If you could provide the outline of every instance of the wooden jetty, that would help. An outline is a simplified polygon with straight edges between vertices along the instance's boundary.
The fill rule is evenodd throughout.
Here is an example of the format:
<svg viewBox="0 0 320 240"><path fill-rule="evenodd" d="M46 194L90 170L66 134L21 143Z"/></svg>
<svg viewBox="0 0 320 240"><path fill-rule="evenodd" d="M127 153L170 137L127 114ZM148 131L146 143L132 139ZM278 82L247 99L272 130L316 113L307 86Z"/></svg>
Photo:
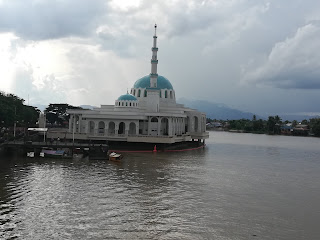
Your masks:
<svg viewBox="0 0 320 240"><path fill-rule="evenodd" d="M79 150L80 149L87 152L90 158L90 154L91 152L93 156L98 154L98 156L100 152L107 152L108 150L108 145L106 144L91 143L71 142L63 142L59 141L47 142L22 141L6 141L8 142L1 143L0 146L6 153L15 152L20 153L26 156L27 152L32 151L36 153L36 155L40 155L39 154L43 148L62 149L69 149L72 155L75 149ZM107 159L107 155L106 153L106 157Z"/></svg>

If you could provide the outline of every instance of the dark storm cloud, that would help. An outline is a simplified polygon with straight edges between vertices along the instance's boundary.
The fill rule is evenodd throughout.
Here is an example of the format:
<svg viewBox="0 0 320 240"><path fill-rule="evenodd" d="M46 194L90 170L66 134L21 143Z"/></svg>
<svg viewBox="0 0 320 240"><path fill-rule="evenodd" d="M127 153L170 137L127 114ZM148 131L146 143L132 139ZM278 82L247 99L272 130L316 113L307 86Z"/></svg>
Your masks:
<svg viewBox="0 0 320 240"><path fill-rule="evenodd" d="M265 85L268 85L279 88L292 89L320 89L320 51L319 53L320 45L320 21L312 21L304 26L300 27L293 36L275 44L266 60L258 66L254 64L245 72L244 81Z"/></svg>
<svg viewBox="0 0 320 240"><path fill-rule="evenodd" d="M98 24L98 18L105 14L106 8L106 2L102 0L68 0L64 1L56 0L47 1L41 0L5 0L0 3L0 32L14 32L16 35L29 40L39 40L52 39L70 36L82 36L89 35L95 28Z"/></svg>

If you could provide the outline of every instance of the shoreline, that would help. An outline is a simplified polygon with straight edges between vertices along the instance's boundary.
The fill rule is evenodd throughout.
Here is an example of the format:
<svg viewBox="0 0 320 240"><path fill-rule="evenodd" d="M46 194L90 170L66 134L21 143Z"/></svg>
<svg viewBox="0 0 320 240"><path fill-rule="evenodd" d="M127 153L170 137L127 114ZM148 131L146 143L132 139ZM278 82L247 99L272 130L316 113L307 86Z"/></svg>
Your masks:
<svg viewBox="0 0 320 240"><path fill-rule="evenodd" d="M271 134L267 132L257 132L251 131L239 130L233 129L229 130L221 129L206 129L207 131L211 132L222 132L239 133L244 133L257 134L263 134L273 136L287 136L292 137L290 136L299 137L311 137L320 138L312 134L305 134L307 135L299 134Z"/></svg>

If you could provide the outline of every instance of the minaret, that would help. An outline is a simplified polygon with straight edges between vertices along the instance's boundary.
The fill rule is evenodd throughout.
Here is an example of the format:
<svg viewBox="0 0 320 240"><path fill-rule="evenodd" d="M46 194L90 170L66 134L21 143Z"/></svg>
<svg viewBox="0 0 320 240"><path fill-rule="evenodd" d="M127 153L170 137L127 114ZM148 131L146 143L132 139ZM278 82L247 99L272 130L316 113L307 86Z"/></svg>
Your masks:
<svg viewBox="0 0 320 240"><path fill-rule="evenodd" d="M151 68L150 81L150 87L153 88L157 88L157 76L158 78L157 69L157 63L158 65L157 54L158 49L157 46L157 39L156 32L157 26L155 23L154 29L155 27L155 32L153 38L153 46L151 50L152 50Z"/></svg>

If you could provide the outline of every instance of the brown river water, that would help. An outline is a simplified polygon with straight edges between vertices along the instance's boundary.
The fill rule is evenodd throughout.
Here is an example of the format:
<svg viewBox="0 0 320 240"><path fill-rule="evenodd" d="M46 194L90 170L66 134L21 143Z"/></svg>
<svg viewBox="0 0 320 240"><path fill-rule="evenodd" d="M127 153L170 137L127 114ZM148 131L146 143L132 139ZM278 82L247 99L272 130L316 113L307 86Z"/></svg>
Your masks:
<svg viewBox="0 0 320 240"><path fill-rule="evenodd" d="M22 156L0 157L0 239L220 239L225 240L246 239L320 239L320 138L274 136L217 132L211 132L205 149L185 152L165 153L126 153L121 163L97 160L79 159L75 160L31 159Z"/></svg>

